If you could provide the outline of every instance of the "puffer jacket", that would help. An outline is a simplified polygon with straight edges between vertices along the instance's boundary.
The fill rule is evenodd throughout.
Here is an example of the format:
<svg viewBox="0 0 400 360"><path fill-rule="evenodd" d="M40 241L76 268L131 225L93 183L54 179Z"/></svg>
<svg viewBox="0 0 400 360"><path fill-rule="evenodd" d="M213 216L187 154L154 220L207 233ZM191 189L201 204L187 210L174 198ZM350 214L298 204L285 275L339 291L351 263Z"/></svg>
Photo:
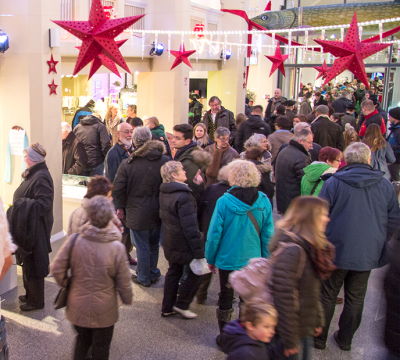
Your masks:
<svg viewBox="0 0 400 360"><path fill-rule="evenodd" d="M132 285L127 256L125 247L121 242L121 232L111 221L106 228L100 229L89 224L84 225L75 241L70 258L72 277L66 311L66 316L71 323L80 327L93 328L103 328L113 326L118 321L118 294L124 304L131 304L133 300ZM64 286L68 269L68 260L74 234L63 245L49 268L59 286Z"/></svg>
<svg viewBox="0 0 400 360"><path fill-rule="evenodd" d="M160 189L160 215L163 225L163 245L165 257L170 263L175 263L184 265L188 264L194 259L199 259L204 258L204 243L201 237L197 216L197 206L196 201L189 186L183 183L175 182L161 184Z"/></svg>
<svg viewBox="0 0 400 360"><path fill-rule="evenodd" d="M374 151L371 155L371 162L370 164L373 169L382 171L384 173L384 177L390 181L391 177L388 167L388 164L391 164L396 162L396 158L392 149L389 143L387 142L386 141L386 146L382 148L379 150Z"/></svg>
<svg viewBox="0 0 400 360"><path fill-rule="evenodd" d="M92 114L82 119L78 125L73 130L78 139L83 143L87 156L87 161L86 168L94 168L103 163L107 154L111 147L110 137L104 124L102 124L98 118Z"/></svg>
<svg viewBox="0 0 400 360"><path fill-rule="evenodd" d="M303 177L301 181L301 195L304 196L312 195L314 196L318 196L324 182L324 180L320 177L326 174L331 174L337 171L337 169L332 167L325 162L317 161L312 163L303 169L305 175ZM314 188L314 191L311 195L311 193Z"/></svg>
<svg viewBox="0 0 400 360"><path fill-rule="evenodd" d="M300 339L313 336L316 328L324 326L324 317L322 307L319 300L320 296L320 281L310 257L310 244L303 239L296 237L292 237L282 230L278 230L275 236L271 241L270 248L271 253L275 252L283 243L283 248L280 253L276 253L277 258L273 266L271 286L275 306L278 313L278 321L277 330L284 345L284 349L292 349L299 345Z"/></svg>

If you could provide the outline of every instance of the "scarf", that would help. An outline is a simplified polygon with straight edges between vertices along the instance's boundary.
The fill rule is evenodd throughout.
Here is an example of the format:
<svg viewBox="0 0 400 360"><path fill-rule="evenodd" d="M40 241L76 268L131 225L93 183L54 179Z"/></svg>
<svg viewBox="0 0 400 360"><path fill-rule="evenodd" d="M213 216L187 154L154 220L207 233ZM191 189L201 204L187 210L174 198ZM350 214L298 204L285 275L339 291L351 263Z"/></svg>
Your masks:
<svg viewBox="0 0 400 360"><path fill-rule="evenodd" d="M188 144L181 148L175 153L174 160L179 161L180 156L186 151L191 148L193 147L197 147L197 143L194 142L194 141L190 141L192 142Z"/></svg>
<svg viewBox="0 0 400 360"><path fill-rule="evenodd" d="M117 143L130 155L131 155L133 151L133 147L132 145L129 149L125 144L124 145L121 141L119 137L117 139Z"/></svg>
<svg viewBox="0 0 400 360"><path fill-rule="evenodd" d="M207 186L216 183L216 178L217 180L218 173L221 167L221 163L223 155L228 149L229 151L230 145L225 148L218 148L214 142L213 148L214 147L213 157L211 163L208 167L206 172L207 178Z"/></svg>
<svg viewBox="0 0 400 360"><path fill-rule="evenodd" d="M216 128L212 118L211 111L210 112L210 116L209 114L210 120L209 118L208 132L209 138L213 141L215 140L214 135ZM215 122L216 122L218 113L217 115L216 113L216 118Z"/></svg>

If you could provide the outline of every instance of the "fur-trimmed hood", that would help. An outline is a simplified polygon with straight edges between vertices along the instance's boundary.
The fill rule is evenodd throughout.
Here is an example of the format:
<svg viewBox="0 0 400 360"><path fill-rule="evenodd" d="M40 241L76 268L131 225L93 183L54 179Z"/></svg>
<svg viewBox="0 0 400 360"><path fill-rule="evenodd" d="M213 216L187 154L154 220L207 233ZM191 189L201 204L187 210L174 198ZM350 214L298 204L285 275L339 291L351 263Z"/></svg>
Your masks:
<svg viewBox="0 0 400 360"><path fill-rule="evenodd" d="M182 155L179 159L181 162L185 159L189 159L196 163L198 167L202 169L206 168L211 164L212 160L212 155L207 152L204 150L198 147L192 147Z"/></svg>
<svg viewBox="0 0 400 360"><path fill-rule="evenodd" d="M257 169L259 170L261 174L265 173L269 173L272 169L272 166L269 164L263 163L259 163L261 164L256 164Z"/></svg>
<svg viewBox="0 0 400 360"><path fill-rule="evenodd" d="M142 157L146 157L150 159L148 160L155 160L159 158L164 154L166 153L166 148L163 142L156 140L150 140L140 147L136 149L128 159L128 163L131 163L135 158Z"/></svg>

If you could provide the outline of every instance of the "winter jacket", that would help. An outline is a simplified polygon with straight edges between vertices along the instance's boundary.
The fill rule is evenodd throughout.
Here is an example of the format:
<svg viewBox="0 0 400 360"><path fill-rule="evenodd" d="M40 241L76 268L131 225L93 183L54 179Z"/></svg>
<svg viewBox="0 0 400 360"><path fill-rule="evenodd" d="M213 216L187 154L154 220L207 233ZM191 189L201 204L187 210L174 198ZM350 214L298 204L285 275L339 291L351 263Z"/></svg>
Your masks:
<svg viewBox="0 0 400 360"><path fill-rule="evenodd" d="M327 174L331 174L337 171L337 169L332 167L325 162L317 161L312 163L303 169L305 175L303 177L301 181L301 195L305 196L309 195L318 196L324 182L321 176Z"/></svg>
<svg viewBox="0 0 400 360"><path fill-rule="evenodd" d="M338 269L358 271L367 271L384 266L387 262L386 253L388 249L387 242L391 237L399 223L400 217L399 205L397 196L391 183L383 177L383 172L372 169L369 165L359 164L352 164L341 168L327 180L326 180L318 196L328 201L330 221L327 226L326 233L328 240L336 247L336 257L335 264Z"/></svg>
<svg viewBox="0 0 400 360"><path fill-rule="evenodd" d="M49 259L48 254L52 251L50 240L53 223L54 219L53 214L54 188L53 181L45 162L40 162L27 169L28 174L24 180L14 193L13 202L15 205L18 201L34 203L34 207L30 208L34 211L37 220L36 225L35 235L33 239L35 241L32 245L32 253L23 258L24 270L28 278L43 278L48 275ZM21 229L13 226L13 221L10 221L10 231L14 238L18 246L19 244L18 233ZM26 214L27 218L22 220L19 216L18 222L29 224L31 214ZM9 212L13 210L10 207Z"/></svg>
<svg viewBox="0 0 400 360"><path fill-rule="evenodd" d="M368 126L374 123L378 125L380 127L382 135L386 136L386 127L385 122L382 117L380 113L376 110L374 112L366 116L359 120L360 129L359 134L361 136L365 136L366 128L367 130Z"/></svg>
<svg viewBox="0 0 400 360"><path fill-rule="evenodd" d="M196 99L189 104L189 113L191 113L194 115L189 117L189 122L193 127L200 122L201 122L202 111L203 105Z"/></svg>
<svg viewBox="0 0 400 360"><path fill-rule="evenodd" d="M320 296L320 280L316 272L310 256L311 246L306 240L299 238L293 238L281 230L277 230L277 233L271 242L270 250L272 254L282 244L295 244L295 246L291 246L284 248L282 252L276 255L277 259L274 264L271 279L271 289L273 296L275 307L278 313L278 320L277 331L284 345L284 349L292 349L300 344L300 338L313 337L316 328L324 326L324 317L322 307L319 300Z"/></svg>
<svg viewBox="0 0 400 360"><path fill-rule="evenodd" d="M335 110L336 113L344 113L346 112L346 108L351 104L352 104L352 101L345 97L341 97L334 101L333 100L332 106Z"/></svg>
<svg viewBox="0 0 400 360"><path fill-rule="evenodd" d="M387 142L386 141L386 146L381 149L376 151L371 154L371 162L370 164L373 169L382 171L384 173L384 177L390 181L391 177L388 167L388 164L396 163L396 159L393 151L389 143Z"/></svg>
<svg viewBox="0 0 400 360"><path fill-rule="evenodd" d="M391 123L389 128L390 132L388 137L387 140L391 146L396 158L396 164L400 164L400 123L394 124Z"/></svg>
<svg viewBox="0 0 400 360"><path fill-rule="evenodd" d="M216 184L213 184L206 188L206 189L202 195L199 203L198 214L200 230L204 235L206 237L214 210L218 199L228 191L231 187L227 181L221 181Z"/></svg>
<svg viewBox="0 0 400 360"><path fill-rule="evenodd" d="M73 129L79 124L82 119L92 114L93 112L93 108L89 106L84 106L76 111L74 117L72 121L72 129Z"/></svg>
<svg viewBox="0 0 400 360"><path fill-rule="evenodd" d="M342 123L344 128L344 130L347 123L351 123L349 124L355 129L357 129L357 122L356 118L352 115L348 113L346 113L342 118Z"/></svg>
<svg viewBox="0 0 400 360"><path fill-rule="evenodd" d="M342 152L344 148L344 141L343 130L341 126L337 124L330 120L327 116L321 115L312 122L311 127L314 137L313 141L321 146L322 148L328 146L339 149Z"/></svg>
<svg viewBox="0 0 400 360"><path fill-rule="evenodd" d="M165 257L169 263L175 263L183 265L189 264L194 259L200 259L204 258L204 243L199 230L199 226L197 218L197 208L196 201L191 190L187 184L175 182L161 184L160 189L160 216L162 220L163 228L163 245Z"/></svg>
<svg viewBox="0 0 400 360"><path fill-rule="evenodd" d="M221 348L228 356L226 360L267 360L269 359L265 343L253 339L246 333L246 329L241 325L239 320L234 320L226 324L223 329L220 336L220 342Z"/></svg>
<svg viewBox="0 0 400 360"><path fill-rule="evenodd" d="M165 133L165 128L161 123L159 126L155 127L152 129L151 130L152 135L157 137L160 141L163 141L165 145L169 144L168 141L167 137Z"/></svg>
<svg viewBox="0 0 400 360"><path fill-rule="evenodd" d="M221 106L221 110L216 114L215 123L215 131L219 127L224 127L230 130L230 144L232 145L235 137L236 131L236 125L234 115L231 111ZM202 120L206 127L211 140L215 141L213 134L209 130L210 121L212 122L211 110L207 111Z"/></svg>
<svg viewBox="0 0 400 360"><path fill-rule="evenodd" d="M379 102L378 101L376 108L376 109L381 116L386 127L386 124L388 120L388 114L381 106ZM362 108L360 108L360 112L358 122L358 132L365 120L365 117L363 113L362 112ZM379 125L380 125L377 121L376 123ZM385 135L384 132L383 135ZM367 126L368 128L368 125Z"/></svg>
<svg viewBox="0 0 400 360"><path fill-rule="evenodd" d="M285 116L287 116L292 122L295 116L297 114L291 110L287 109L286 108Z"/></svg>
<svg viewBox="0 0 400 360"><path fill-rule="evenodd" d="M119 167L123 160L129 158L130 154L117 142L111 149L108 153L105 159L105 176L113 183ZM114 192L113 193L114 205L117 210L122 208L122 207L116 198Z"/></svg>
<svg viewBox="0 0 400 360"><path fill-rule="evenodd" d="M75 175L79 175L83 172L88 160L84 146L75 135L74 132L71 131L68 135L62 142L62 146L63 174Z"/></svg>
<svg viewBox="0 0 400 360"><path fill-rule="evenodd" d="M90 115L81 120L79 124L74 128L74 133L83 144L87 155L88 161L86 165L86 169L92 169L103 163L106 156L111 147L110 137L105 126L100 121L96 116Z"/></svg>
<svg viewBox="0 0 400 360"><path fill-rule="evenodd" d="M218 200L210 224L207 236L205 256L209 265L214 263L216 267L223 270L237 270L246 265L251 258L258 257L269 257L268 244L273 234L274 228L271 205L266 195L253 188L241 188L233 187ZM261 236L261 240L247 213L251 211L259 225ZM250 201L250 205L242 201L233 194L246 197L248 192L256 194ZM238 191L243 193L237 194Z"/></svg>
<svg viewBox="0 0 400 360"><path fill-rule="evenodd" d="M51 273L59 286L65 286L68 268L68 258L70 262L72 276L66 310L66 317L74 325L87 328L103 328L113 326L118 321L118 299L120 298L124 304L132 304L133 298L131 276L125 247L121 242L122 235L118 228L111 222L106 227L101 229L94 226L89 223L83 226L76 239L70 255L69 255L73 240L76 235L72 235L63 245L50 267Z"/></svg>
<svg viewBox="0 0 400 360"><path fill-rule="evenodd" d="M301 102L300 107L299 115L300 114L306 115L306 116L312 112L312 108L309 100L305 99Z"/></svg>
<svg viewBox="0 0 400 360"><path fill-rule="evenodd" d="M119 203L126 211L126 225L129 229L137 231L145 230L149 230L160 227L161 223L159 216L159 189L162 182L160 171L162 165L169 161L168 157L164 155L165 147L160 141L156 141L150 140L140 147L136 149L128 159L123 160L118 169L117 174L114 180L114 193L116 198Z"/></svg>
<svg viewBox="0 0 400 360"><path fill-rule="evenodd" d="M268 141L269 141L271 145L272 163L273 164L279 152L279 150L283 144L288 143L292 139L294 135L288 130L277 130L272 134L268 137Z"/></svg>
<svg viewBox="0 0 400 360"><path fill-rule="evenodd" d="M244 150L244 145L247 140L254 134L262 134L267 137L271 134L271 130L270 126L263 121L260 116L256 115L251 115L247 121L242 124L237 132L235 139L235 145L234 147L237 152L240 153Z"/></svg>
<svg viewBox="0 0 400 360"><path fill-rule="evenodd" d="M301 195L301 181L304 174L303 170L307 165L311 164L311 159L310 155L306 150L303 145L294 140L290 140L289 145L280 152L276 160L275 166L276 192L277 208L279 212L284 213L287 209L291 201L296 197Z"/></svg>
<svg viewBox="0 0 400 360"><path fill-rule="evenodd" d="M262 162L255 160L248 160L255 164L257 168L261 174L261 181L257 189L265 194L269 199L271 203L271 205L273 204L274 188L274 184L271 180L271 176L272 166L268 164L263 164Z"/></svg>
<svg viewBox="0 0 400 360"><path fill-rule="evenodd" d="M384 283L384 288L386 296L386 311L385 340L385 344L389 351L399 358L400 356L400 310L399 306L400 300L400 264L399 260L400 256L400 246L399 237L397 234L395 243L393 247L393 252L390 258L390 266L386 274L386 277Z"/></svg>
<svg viewBox="0 0 400 360"><path fill-rule="evenodd" d="M327 101L322 97L324 96L320 96L320 98L318 102L315 99L314 102L314 108L315 108L320 105L323 105L328 106L328 101Z"/></svg>
<svg viewBox="0 0 400 360"><path fill-rule="evenodd" d="M269 99L267 107L265 113L265 120L270 119L273 114L275 110L278 106L283 104L283 103L288 100L284 97L282 96L276 100L275 97Z"/></svg>

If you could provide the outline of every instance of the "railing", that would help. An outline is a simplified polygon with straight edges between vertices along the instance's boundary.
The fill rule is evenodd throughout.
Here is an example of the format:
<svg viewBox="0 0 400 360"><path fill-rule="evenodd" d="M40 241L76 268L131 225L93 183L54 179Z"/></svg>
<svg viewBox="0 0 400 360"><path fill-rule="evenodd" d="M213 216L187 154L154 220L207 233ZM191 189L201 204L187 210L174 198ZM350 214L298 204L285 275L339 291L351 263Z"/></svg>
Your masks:
<svg viewBox="0 0 400 360"><path fill-rule="evenodd" d="M145 14L145 8L138 7L130 5L125 4L124 7L124 15L125 17L132 16L136 16ZM144 30L145 28L145 24L144 22L145 16L138 21L129 28L132 30Z"/></svg>
<svg viewBox="0 0 400 360"><path fill-rule="evenodd" d="M63 21L69 21L74 20L74 14L73 10L74 8L74 0L61 0L60 3L60 19Z"/></svg>

